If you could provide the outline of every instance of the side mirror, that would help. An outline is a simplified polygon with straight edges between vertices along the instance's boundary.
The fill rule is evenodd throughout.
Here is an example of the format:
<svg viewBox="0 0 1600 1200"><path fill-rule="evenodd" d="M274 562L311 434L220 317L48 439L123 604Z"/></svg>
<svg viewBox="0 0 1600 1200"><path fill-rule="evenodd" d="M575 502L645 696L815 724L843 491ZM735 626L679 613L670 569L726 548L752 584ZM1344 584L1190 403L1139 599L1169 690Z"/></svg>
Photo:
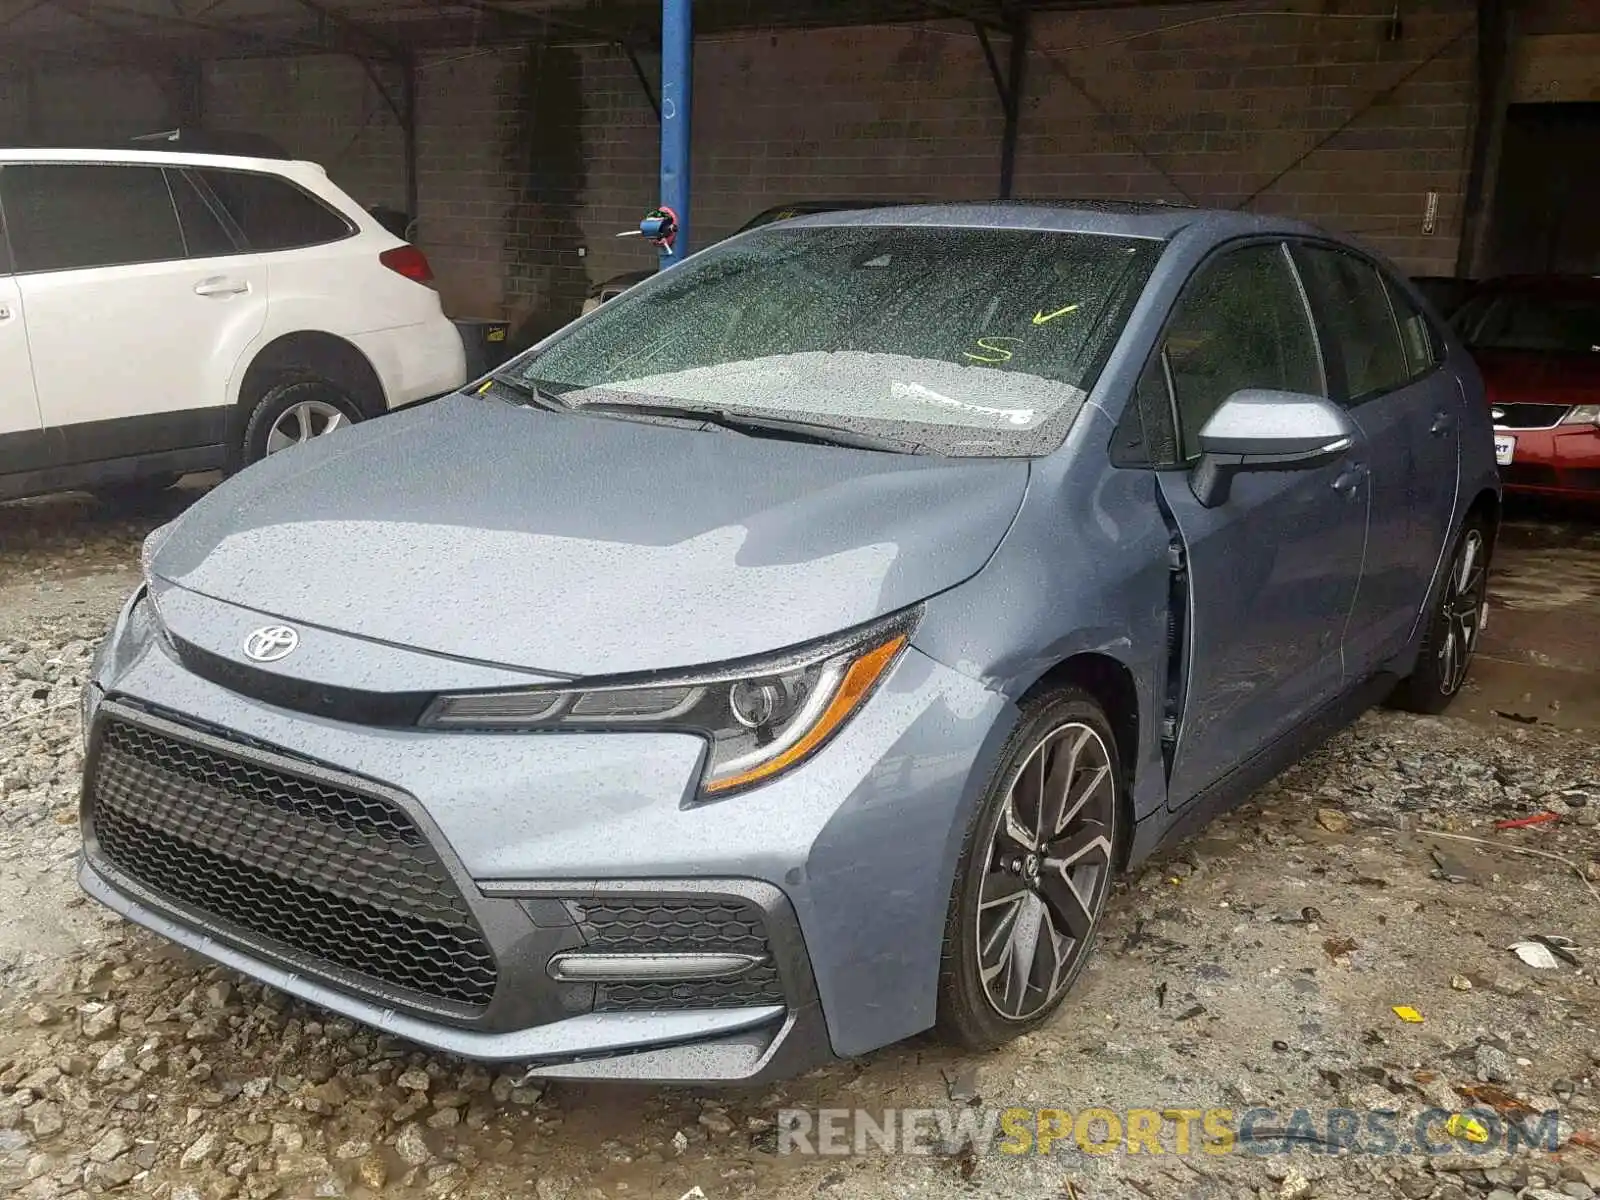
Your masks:
<svg viewBox="0 0 1600 1200"><path fill-rule="evenodd" d="M1305 469L1319 466L1343 454L1354 443L1355 429L1346 412L1327 399L1306 394L1270 389L1247 389L1234 393L1214 412L1198 434L1202 456L1191 473L1191 490L1202 505L1212 508L1228 501L1233 476L1244 471Z"/></svg>

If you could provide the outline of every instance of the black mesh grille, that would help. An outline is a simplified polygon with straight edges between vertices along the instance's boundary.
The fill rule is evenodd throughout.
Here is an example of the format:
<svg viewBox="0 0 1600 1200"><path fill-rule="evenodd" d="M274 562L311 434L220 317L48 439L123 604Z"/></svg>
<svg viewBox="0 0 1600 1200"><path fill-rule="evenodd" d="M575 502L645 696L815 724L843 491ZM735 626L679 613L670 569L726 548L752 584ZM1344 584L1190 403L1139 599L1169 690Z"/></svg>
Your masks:
<svg viewBox="0 0 1600 1200"><path fill-rule="evenodd" d="M1495 404L1492 409L1494 422L1497 426L1516 429L1544 429L1558 425L1571 409L1568 405L1526 402L1518 403Z"/></svg>
<svg viewBox="0 0 1600 1200"><path fill-rule="evenodd" d="M234 928L343 969L424 995L474 1006L487 1006L496 985L496 964L471 912L428 840L404 812L385 800L228 756L115 718L104 729L90 792L89 819L100 852L110 864L153 891L203 911Z"/></svg>
<svg viewBox="0 0 1600 1200"><path fill-rule="evenodd" d="M686 899L619 898L603 901L568 901L568 907L582 929L586 951L650 953L734 953L763 957L763 962L734 978L677 983L607 983L598 987L594 1011L739 1007L785 1003L781 980L772 961L761 911L754 905L726 898Z"/></svg>

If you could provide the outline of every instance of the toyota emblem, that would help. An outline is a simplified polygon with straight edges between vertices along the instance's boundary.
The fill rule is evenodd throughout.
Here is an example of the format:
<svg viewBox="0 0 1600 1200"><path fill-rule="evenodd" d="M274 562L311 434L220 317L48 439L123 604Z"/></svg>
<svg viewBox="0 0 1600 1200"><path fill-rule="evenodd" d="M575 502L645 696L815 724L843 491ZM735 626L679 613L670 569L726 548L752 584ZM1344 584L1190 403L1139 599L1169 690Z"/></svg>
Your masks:
<svg viewBox="0 0 1600 1200"><path fill-rule="evenodd" d="M279 624L262 627L249 634L244 643L244 653L251 660L263 663L276 662L288 656L297 648L299 641L298 633L291 627Z"/></svg>

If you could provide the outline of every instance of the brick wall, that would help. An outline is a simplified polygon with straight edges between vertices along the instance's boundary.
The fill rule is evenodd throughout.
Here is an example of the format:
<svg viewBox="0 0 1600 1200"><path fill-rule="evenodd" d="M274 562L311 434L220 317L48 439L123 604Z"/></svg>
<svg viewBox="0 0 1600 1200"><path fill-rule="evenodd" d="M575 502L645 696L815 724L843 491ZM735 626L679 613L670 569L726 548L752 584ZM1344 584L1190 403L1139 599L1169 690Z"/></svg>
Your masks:
<svg viewBox="0 0 1600 1200"><path fill-rule="evenodd" d="M1018 191L1028 194L1162 199L1293 215L1360 236L1416 273L1453 271L1468 157L1472 112L1473 20L1469 6L1449 0L1404 5L1404 23L1397 41L1386 38L1386 21L1360 18L1389 13L1389 5L1345 4L1328 16L1321 5L1297 4L1308 16L1218 19L1230 6L1056 16L1040 21L1019 159ZM1440 194L1434 233L1421 233L1428 191ZM1132 37L1174 22L1175 15L1189 25Z"/></svg>
<svg viewBox="0 0 1600 1200"><path fill-rule="evenodd" d="M293 58L218 61L207 65L204 83L204 124L221 130L244 130L273 137L296 155L321 163L334 181L364 205L380 204L404 209L405 196L403 136L397 118L359 63L345 56L310 56ZM398 80L389 68L378 67L379 74L398 96Z"/></svg>
<svg viewBox="0 0 1600 1200"><path fill-rule="evenodd" d="M1303 16L1243 16L1240 4L1040 15L1036 20L1019 147L1016 194L1188 201L1294 215L1358 235L1415 273L1449 273L1454 267L1472 120L1473 17L1464 0L1429 0L1407 5L1399 39L1388 38L1385 2L1345 3L1333 17L1319 0L1297 0ZM702 39L695 50L694 209L697 245L726 235L761 208L802 197L973 198L993 196L998 182L1001 110L980 46L968 30L942 26L791 32ZM613 238L656 201L657 126L632 69L618 50L593 49L586 55L584 132L589 173L583 219L592 278L649 265L652 254L639 242ZM1439 193L1433 233L1422 233L1428 191Z"/></svg>
<svg viewBox="0 0 1600 1200"><path fill-rule="evenodd" d="M1449 272L1455 259L1472 113L1472 0L1408 0L1400 38L1387 39L1384 18L1389 0L1273 0L1304 16L1239 15L1249 6L1229 3L1039 15L1018 148L1019 195L1125 197L1236 205L1292 214L1359 234L1416 273ZM654 263L648 245L615 237L657 201L657 121L628 60L611 46L569 50L442 51L423 60L419 86L420 236L452 312L527 318L533 329L574 313L586 282ZM991 196L997 185L1002 112L980 48L969 28L955 24L736 35L696 43L693 210L697 245L724 236L761 208L798 198L969 198ZM403 205L405 188L400 127L359 64L338 56L211 63L206 72L207 123L274 134L295 153L325 163L332 178L365 204ZM47 135L105 136L167 120L161 91L135 72L44 72ZM1435 232L1421 233L1428 191L1440 194ZM13 82L0 77L0 98L14 94Z"/></svg>

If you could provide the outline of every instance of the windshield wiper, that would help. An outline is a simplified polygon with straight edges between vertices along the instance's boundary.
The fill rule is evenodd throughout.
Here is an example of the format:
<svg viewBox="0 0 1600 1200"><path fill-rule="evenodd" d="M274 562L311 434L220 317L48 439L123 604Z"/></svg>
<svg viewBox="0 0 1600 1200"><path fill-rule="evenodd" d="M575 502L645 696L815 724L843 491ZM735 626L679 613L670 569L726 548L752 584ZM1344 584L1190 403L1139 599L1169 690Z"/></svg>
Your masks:
<svg viewBox="0 0 1600 1200"><path fill-rule="evenodd" d="M521 397L524 402L530 405L547 411L568 412L573 408L558 396L542 388L537 384L523 377L504 371L496 371L489 376L490 380Z"/></svg>
<svg viewBox="0 0 1600 1200"><path fill-rule="evenodd" d="M581 405L574 410L623 417L633 415L707 423L752 436L786 436L791 439L899 454L918 453L937 454L924 445L876 435L833 424L796 418L729 412L721 409L659 404L598 401Z"/></svg>

